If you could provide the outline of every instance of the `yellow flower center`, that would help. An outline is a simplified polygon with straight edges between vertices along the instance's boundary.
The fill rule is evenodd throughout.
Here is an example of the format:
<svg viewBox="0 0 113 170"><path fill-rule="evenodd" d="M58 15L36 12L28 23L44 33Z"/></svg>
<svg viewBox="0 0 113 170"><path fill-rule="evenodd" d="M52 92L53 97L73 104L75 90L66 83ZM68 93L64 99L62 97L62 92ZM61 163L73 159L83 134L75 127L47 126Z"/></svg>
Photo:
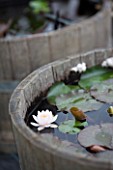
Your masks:
<svg viewBox="0 0 113 170"><path fill-rule="evenodd" d="M46 118L48 116L46 115L41 115L42 118Z"/></svg>

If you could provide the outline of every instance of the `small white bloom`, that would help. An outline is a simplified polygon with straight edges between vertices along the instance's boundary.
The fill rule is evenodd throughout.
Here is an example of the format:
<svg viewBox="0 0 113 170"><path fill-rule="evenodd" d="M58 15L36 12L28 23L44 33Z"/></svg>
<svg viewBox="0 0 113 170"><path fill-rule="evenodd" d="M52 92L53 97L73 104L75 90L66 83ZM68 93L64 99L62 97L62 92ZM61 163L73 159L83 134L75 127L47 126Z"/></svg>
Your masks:
<svg viewBox="0 0 113 170"><path fill-rule="evenodd" d="M107 60L103 61L101 65L103 66L101 67L107 67L108 66L106 61Z"/></svg>
<svg viewBox="0 0 113 170"><path fill-rule="evenodd" d="M86 70L86 63L82 63L82 71L85 72Z"/></svg>
<svg viewBox="0 0 113 170"><path fill-rule="evenodd" d="M55 124L52 123L55 122L58 116L59 115L56 115L54 116L51 111L47 110L46 111L42 110L41 113L39 110L37 116L33 115L33 117L36 122L37 123L31 122L31 126L32 124L33 126L38 127L38 131L40 131L44 129L45 128L50 128L48 127L55 128L59 127Z"/></svg>
<svg viewBox="0 0 113 170"><path fill-rule="evenodd" d="M103 66L101 67L112 67L113 69L113 57L109 58L104 61L103 61L101 65Z"/></svg>
<svg viewBox="0 0 113 170"><path fill-rule="evenodd" d="M86 63L80 63L75 67L71 68L71 71L73 71L81 73L86 71Z"/></svg>
<svg viewBox="0 0 113 170"><path fill-rule="evenodd" d="M78 72L77 67L73 67L72 69L71 67L71 71L77 72L77 70Z"/></svg>
<svg viewBox="0 0 113 170"><path fill-rule="evenodd" d="M109 67L113 67L113 57L107 59L107 64Z"/></svg>

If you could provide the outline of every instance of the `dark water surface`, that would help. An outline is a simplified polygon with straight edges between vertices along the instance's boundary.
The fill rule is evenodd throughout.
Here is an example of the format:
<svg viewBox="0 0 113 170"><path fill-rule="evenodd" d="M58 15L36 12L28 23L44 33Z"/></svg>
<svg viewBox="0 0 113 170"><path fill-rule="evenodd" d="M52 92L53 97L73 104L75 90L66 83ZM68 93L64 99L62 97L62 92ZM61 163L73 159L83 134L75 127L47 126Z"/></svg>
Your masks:
<svg viewBox="0 0 113 170"><path fill-rule="evenodd" d="M56 124L60 125L63 122L67 120L71 120L74 119L73 115L70 113L57 112L55 107L48 104L47 100L45 100L40 103L40 104L36 106L36 109L32 110L31 108L31 111L27 113L25 121L30 128L36 132L37 132L37 128L34 127L29 123L33 121L34 123L34 118L33 120L32 115L37 115L37 111L40 110L44 110L48 109L52 111L54 112L52 113L58 114L58 117L56 121ZM110 117L107 111L107 110L110 105L111 104L103 104L101 108L99 110L95 111L86 112L88 125L99 125L103 123L113 123L113 117ZM39 133L48 133L52 134L51 133L55 136L56 136L60 139L62 140L66 140L75 144L78 144L77 138L77 134L72 134L64 133L60 132L58 128L54 129L45 129Z"/></svg>

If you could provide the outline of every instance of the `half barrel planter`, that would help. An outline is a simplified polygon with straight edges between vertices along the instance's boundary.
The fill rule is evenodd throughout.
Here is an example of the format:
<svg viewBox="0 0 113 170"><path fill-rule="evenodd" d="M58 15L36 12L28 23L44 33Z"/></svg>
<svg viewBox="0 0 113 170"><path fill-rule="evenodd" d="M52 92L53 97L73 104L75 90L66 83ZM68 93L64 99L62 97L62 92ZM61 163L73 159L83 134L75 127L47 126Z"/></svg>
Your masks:
<svg viewBox="0 0 113 170"><path fill-rule="evenodd" d="M85 62L87 64L88 68L101 63L105 59L113 55L113 49L107 50L97 50L82 54L83 55L77 55L69 57L66 59L59 60L44 66L38 69L32 73L20 83L16 89L15 89L10 101L10 114L13 126L14 133L19 156L20 164L22 170L63 170L61 169L70 170L99 170L101 169L106 170L113 170L113 162L108 161L100 158L91 157L85 153L76 152L76 149L68 144L68 142L61 141L57 138L56 138L49 134L38 134L32 131L26 124L24 120L25 118L27 109L31 106L36 97L40 97L51 85L57 81L63 80L68 76L70 68L77 64L81 62Z"/></svg>
<svg viewBox="0 0 113 170"><path fill-rule="evenodd" d="M111 47L111 32L112 34L111 27L111 8L104 8L104 9L92 17L78 23L73 24L62 29L54 32L38 34L26 36L25 38L14 38L9 40L5 39L0 39L0 84L6 83L4 84L9 84L9 82L15 83L15 81L20 81L31 72L41 66L51 62L55 60L64 58L67 56L83 53L96 48L102 48ZM0 103L0 115L2 114L7 116L8 112L8 100L4 101L5 110L2 110L2 103ZM3 128L5 133L5 129L7 135L4 135L4 137L7 136L6 140L8 140L8 134L12 134L11 126L7 129L7 124L3 124L0 134L1 135ZM5 143L8 143L0 139L0 151L6 150ZM6 93L8 98L10 98L10 93L5 92L5 88L1 88L0 93L0 100L2 100L2 93ZM0 122L5 122L5 117L0 118ZM10 139L9 142L13 146L14 142L13 144ZM3 142L5 147L3 150ZM10 149L11 151L11 146Z"/></svg>

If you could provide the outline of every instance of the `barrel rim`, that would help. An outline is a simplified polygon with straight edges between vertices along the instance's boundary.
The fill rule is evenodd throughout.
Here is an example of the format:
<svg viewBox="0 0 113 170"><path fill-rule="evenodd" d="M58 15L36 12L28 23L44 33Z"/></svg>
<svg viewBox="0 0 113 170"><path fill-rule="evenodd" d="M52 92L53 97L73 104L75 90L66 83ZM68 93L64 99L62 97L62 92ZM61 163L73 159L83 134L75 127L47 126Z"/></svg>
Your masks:
<svg viewBox="0 0 113 170"><path fill-rule="evenodd" d="M33 39L40 37L47 36L52 36L56 35L60 33L62 33L71 29L73 29L74 26L76 30L78 28L79 28L83 25L88 23L86 22L94 22L92 21L100 17L101 17L101 16L105 10L105 12L110 11L111 11L111 8L109 7L105 7L107 6L103 7L101 11L98 12L94 15L89 18L87 18L84 20L77 23L72 24L63 28L64 29L58 29L60 30L53 31L46 33L46 32L44 33L30 34L23 37L16 37L9 39L4 38L0 38L0 42L10 42L21 41Z"/></svg>
<svg viewBox="0 0 113 170"><path fill-rule="evenodd" d="M38 134L34 132L26 125L22 116L21 110L19 104L21 100L21 93L23 93L23 89L21 88L21 84L22 82L25 86L29 78L33 75L34 78L40 70L50 66L56 62L63 62L69 59L67 57L66 59L54 61L54 62L41 67L34 71L25 78L17 87L14 91L11 97L9 104L9 113L11 117L13 124L15 127L23 137L24 138L28 141L33 145L38 148L46 149L43 151L46 151L54 155L59 156L65 159L69 159L76 162L77 161L82 160L82 162L84 165L87 160L88 162L88 163L96 167L97 165L101 167L101 166L105 165L111 166L112 162L111 161L99 159L98 157L93 157L93 158L89 156L85 153L76 153L78 152L73 153L66 151L64 147L62 150L55 149L57 148L49 144L47 144L43 137ZM105 49L99 49L89 52L89 54L93 54L94 52L105 51ZM17 105L15 108L15 110L12 109L12 105L16 104L13 102L15 101L18 100ZM110 48L110 52L112 50L113 52L113 49ZM81 55L79 55L77 56L81 57ZM53 137L52 139L53 139L57 140ZM107 50L109 51L108 48Z"/></svg>

